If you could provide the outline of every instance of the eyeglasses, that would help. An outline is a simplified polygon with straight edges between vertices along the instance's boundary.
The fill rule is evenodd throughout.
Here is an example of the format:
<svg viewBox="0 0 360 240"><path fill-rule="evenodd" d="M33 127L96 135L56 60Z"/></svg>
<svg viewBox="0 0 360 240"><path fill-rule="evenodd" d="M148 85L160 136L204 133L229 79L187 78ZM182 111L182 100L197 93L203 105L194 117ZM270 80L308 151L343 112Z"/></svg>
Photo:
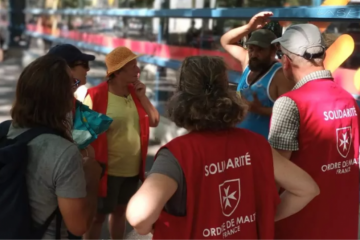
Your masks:
<svg viewBox="0 0 360 240"><path fill-rule="evenodd" d="M72 87L75 88L79 87L81 81L75 78L74 79L74 85L73 83Z"/></svg>
<svg viewBox="0 0 360 240"><path fill-rule="evenodd" d="M280 59L283 57L284 53L280 50L279 49L276 53L276 54L279 60Z"/></svg>
<svg viewBox="0 0 360 240"><path fill-rule="evenodd" d="M279 60L283 58L282 57L285 55L288 59L289 57L290 62L291 61L293 60L287 55L280 50L279 49L276 53L277 56Z"/></svg>

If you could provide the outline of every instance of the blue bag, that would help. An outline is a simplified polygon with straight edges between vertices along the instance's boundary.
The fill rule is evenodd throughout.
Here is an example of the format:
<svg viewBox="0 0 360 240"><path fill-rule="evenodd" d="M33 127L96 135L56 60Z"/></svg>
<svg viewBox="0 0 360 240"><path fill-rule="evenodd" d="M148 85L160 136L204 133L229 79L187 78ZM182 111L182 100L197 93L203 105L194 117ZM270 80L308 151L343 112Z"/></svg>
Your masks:
<svg viewBox="0 0 360 240"><path fill-rule="evenodd" d="M87 106L83 104L79 101L76 101L76 105L73 123L73 127L72 134L74 141L78 144L79 149L83 149L87 147L91 143L96 140L98 135L107 131L111 124L113 120L109 117L105 115L96 112L92 110Z"/></svg>

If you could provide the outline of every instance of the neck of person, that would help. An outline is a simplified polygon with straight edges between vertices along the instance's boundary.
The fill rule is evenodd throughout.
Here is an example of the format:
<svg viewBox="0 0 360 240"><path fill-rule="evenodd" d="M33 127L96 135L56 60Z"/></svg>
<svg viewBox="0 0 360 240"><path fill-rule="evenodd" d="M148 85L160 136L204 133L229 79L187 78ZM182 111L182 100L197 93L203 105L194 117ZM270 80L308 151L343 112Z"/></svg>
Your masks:
<svg viewBox="0 0 360 240"><path fill-rule="evenodd" d="M297 69L296 73L295 71L294 73L294 77L295 83L297 83L303 79L306 76L312 73L319 71L325 70L324 66L312 66L310 67L305 67Z"/></svg>
<svg viewBox="0 0 360 240"><path fill-rule="evenodd" d="M263 66L265 67L256 71L254 71L250 69L251 72L259 74L264 74L273 66L275 62L276 62L278 61L274 58L271 60L270 60L266 66Z"/></svg>
<svg viewBox="0 0 360 240"><path fill-rule="evenodd" d="M115 95L123 97L127 97L129 94L128 83L120 81L114 81L114 79L110 80L109 80L108 84L109 86L108 88L111 93Z"/></svg>

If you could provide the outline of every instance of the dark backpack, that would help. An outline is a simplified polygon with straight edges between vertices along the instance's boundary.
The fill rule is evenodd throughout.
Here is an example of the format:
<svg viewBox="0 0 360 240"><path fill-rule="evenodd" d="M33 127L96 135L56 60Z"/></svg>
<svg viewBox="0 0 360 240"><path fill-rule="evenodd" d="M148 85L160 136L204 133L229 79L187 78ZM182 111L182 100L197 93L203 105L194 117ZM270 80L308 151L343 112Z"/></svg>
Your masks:
<svg viewBox="0 0 360 240"><path fill-rule="evenodd" d="M61 223L62 219L60 211L58 207L48 218L41 227L32 220L31 209L29 202L26 180L26 174L28 158L28 148L27 144L36 137L42 134L54 134L59 135L53 130L43 127L33 128L21 134L17 137L13 139L8 139L7 136L12 121L6 121L0 124L0 239L41 239L52 221L56 216L56 239L60 239L61 235Z"/></svg>

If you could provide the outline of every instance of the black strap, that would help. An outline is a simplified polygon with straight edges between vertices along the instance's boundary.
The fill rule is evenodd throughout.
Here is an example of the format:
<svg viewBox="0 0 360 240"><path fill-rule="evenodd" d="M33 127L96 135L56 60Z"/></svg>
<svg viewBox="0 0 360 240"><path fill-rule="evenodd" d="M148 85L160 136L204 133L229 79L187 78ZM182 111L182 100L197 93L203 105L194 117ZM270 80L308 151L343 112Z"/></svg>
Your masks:
<svg viewBox="0 0 360 240"><path fill-rule="evenodd" d="M36 137L42 134L53 134L61 136L61 134L57 131L47 127L41 126L37 127L35 127L28 130L16 137L16 141L21 141L22 143L26 143L26 144ZM0 139L7 136L11 125L12 124L12 120L8 120L3 122L0 124Z"/></svg>
<svg viewBox="0 0 360 240"><path fill-rule="evenodd" d="M304 53L302 57L308 60L320 58L322 58L325 53L325 50L323 50L323 51L319 53L313 54L306 52Z"/></svg>
<svg viewBox="0 0 360 240"><path fill-rule="evenodd" d="M3 122L0 124L0 139L7 136L7 135L9 131L10 125L11 127L12 120L8 120Z"/></svg>
<svg viewBox="0 0 360 240"><path fill-rule="evenodd" d="M15 138L16 140L26 144L36 137L43 134L53 134L62 136L61 135L61 134L54 130L46 127L34 127L36 128L32 128L21 134Z"/></svg>
<svg viewBox="0 0 360 240"><path fill-rule="evenodd" d="M41 238L42 238L49 227L51 223L55 218L56 216L56 239L61 239L61 226L62 216L59 207L57 207L53 213L47 218L45 222L37 231L37 236Z"/></svg>
<svg viewBox="0 0 360 240"><path fill-rule="evenodd" d="M56 239L60 240L61 238L61 227L62 217L59 207L57 208L56 223Z"/></svg>

